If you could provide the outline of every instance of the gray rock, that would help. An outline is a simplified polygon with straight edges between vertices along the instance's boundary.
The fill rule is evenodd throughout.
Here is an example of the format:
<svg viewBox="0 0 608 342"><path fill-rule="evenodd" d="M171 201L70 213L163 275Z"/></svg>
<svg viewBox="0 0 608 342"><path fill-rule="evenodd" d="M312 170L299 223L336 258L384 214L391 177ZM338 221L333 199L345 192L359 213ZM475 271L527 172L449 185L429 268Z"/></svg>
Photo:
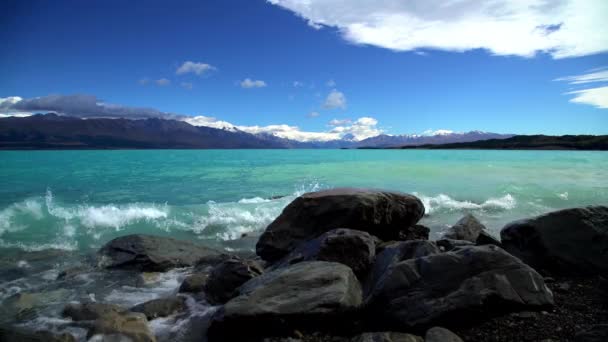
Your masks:
<svg viewBox="0 0 608 342"><path fill-rule="evenodd" d="M202 273L197 273L189 275L185 278L180 286L179 291L181 293L198 293L203 291L208 279L209 275Z"/></svg>
<svg viewBox="0 0 608 342"><path fill-rule="evenodd" d="M464 342L461 338L449 330L441 327L433 327L426 332L425 338L425 342Z"/></svg>
<svg viewBox="0 0 608 342"><path fill-rule="evenodd" d="M286 268L282 268L266 273L247 282L240 287L239 296L226 303L213 320L209 332L210 340L241 340L256 337L264 337L270 334L281 336L289 336L295 328L322 331L329 326L334 330L352 319L351 315L362 303L361 288L359 282L350 268L338 263L317 261L299 263Z"/></svg>
<svg viewBox="0 0 608 342"><path fill-rule="evenodd" d="M425 342L421 337L409 334L397 332L371 332L358 335L351 339L351 342Z"/></svg>
<svg viewBox="0 0 608 342"><path fill-rule="evenodd" d="M501 242L486 231L481 231L476 240L476 245L487 245L492 244L502 248L502 246Z"/></svg>
<svg viewBox="0 0 608 342"><path fill-rule="evenodd" d="M421 239L424 240L428 240L430 232L430 228L419 224L418 224L405 228L399 231L398 239L403 241L412 240L417 240Z"/></svg>
<svg viewBox="0 0 608 342"><path fill-rule="evenodd" d="M102 247L98 253L98 267L111 268L133 269L141 271L163 271L177 267L181 267L192 266L204 260L211 262L218 262L224 259L225 255L215 250L187 241L182 241L170 238L157 236L134 234L120 237L112 240Z"/></svg>
<svg viewBox="0 0 608 342"><path fill-rule="evenodd" d="M237 289L243 284L253 278L258 276L264 272L262 267L256 261L250 260L245 260L234 257L220 263L212 269L210 274L205 284L204 290L208 301L213 304L222 304L234 297L238 294Z"/></svg>
<svg viewBox="0 0 608 342"><path fill-rule="evenodd" d="M480 233L485 230L485 226L474 216L471 214L467 214L459 220L456 224L449 229L444 236L445 238L457 240L465 240L470 242L475 243Z"/></svg>
<svg viewBox="0 0 608 342"><path fill-rule="evenodd" d="M154 334L150 331L147 320L143 313L126 312L124 313L106 315L94 321L92 326L89 330L87 337L88 339L96 335L122 335L128 338L127 341L136 342L155 342L156 340ZM126 339L118 339L122 341Z"/></svg>
<svg viewBox="0 0 608 342"><path fill-rule="evenodd" d="M608 324L599 324L592 327L592 328L586 331L577 333L574 340L576 342L603 342L608 341Z"/></svg>
<svg viewBox="0 0 608 342"><path fill-rule="evenodd" d="M126 309L114 304L109 304L93 302L86 302L88 303L74 304L69 304L64 307L62 314L65 317L69 317L76 321L95 320L100 318L104 316L108 316L114 314L119 314L127 311Z"/></svg>
<svg viewBox="0 0 608 342"><path fill-rule="evenodd" d="M608 210L607 206L591 206L590 207L566 209L552 212L533 218L513 222L504 227L501 232L501 240L505 249L536 269L554 274L608 274Z"/></svg>
<svg viewBox="0 0 608 342"><path fill-rule="evenodd" d="M445 239L441 239L434 242L440 247L441 251L452 251L458 248L466 247L475 245L475 244L469 241L463 240Z"/></svg>
<svg viewBox="0 0 608 342"><path fill-rule="evenodd" d="M384 240L398 239L401 230L414 225L424 215L424 205L417 197L401 193L364 189L339 188L335 189L304 194L296 199L285 208L279 217L272 222L261 236L256 246L256 252L266 261L277 261L288 253L301 243L312 239L330 230L338 228L347 228L365 231Z"/></svg>
<svg viewBox="0 0 608 342"><path fill-rule="evenodd" d="M184 297L178 296L171 296L173 297L162 298L151 300L144 303L139 304L131 308L130 311L137 312L145 314L146 318L150 320L160 317L164 317L172 315L172 314L184 311L187 309L186 300Z"/></svg>
<svg viewBox="0 0 608 342"><path fill-rule="evenodd" d="M375 238L366 232L343 228L329 231L317 238L302 244L272 267L274 269L305 261L328 261L341 263L350 267L357 276L363 276L368 270L373 263L375 258Z"/></svg>
<svg viewBox="0 0 608 342"><path fill-rule="evenodd" d="M516 309L537 308L553 304L553 296L538 273L515 257L493 245L464 247L451 251L402 261L391 265L377 281L372 288L368 302L371 319L377 323L400 328L419 328L441 323L457 324L461 321L473 320L484 316Z"/></svg>

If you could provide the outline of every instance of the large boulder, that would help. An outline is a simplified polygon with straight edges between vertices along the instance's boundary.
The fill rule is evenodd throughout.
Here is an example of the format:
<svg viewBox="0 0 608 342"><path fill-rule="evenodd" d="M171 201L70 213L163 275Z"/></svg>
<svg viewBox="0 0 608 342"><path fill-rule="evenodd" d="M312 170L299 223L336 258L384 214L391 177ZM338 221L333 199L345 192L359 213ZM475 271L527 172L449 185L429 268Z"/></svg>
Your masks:
<svg viewBox="0 0 608 342"><path fill-rule="evenodd" d="M469 241L475 243L480 233L486 229L484 225L474 216L471 214L467 214L463 217L453 226L444 234L444 238L458 240L464 240Z"/></svg>
<svg viewBox="0 0 608 342"><path fill-rule="evenodd" d="M310 240L330 230L338 228L349 228L368 232L373 235L385 240L398 239L400 231L416 224L423 215L425 210L423 204L417 197L402 193L363 189L340 188L304 194L296 199L285 208L279 217L272 222L261 236L256 246L256 253L266 261L275 261L283 257L299 244L305 241Z"/></svg>
<svg viewBox="0 0 608 342"><path fill-rule="evenodd" d="M172 297L160 298L151 300L137 305L131 308L130 311L137 312L145 314L146 318L150 320L160 317L164 317L172 315L172 314L184 311L187 309L186 298L181 296L170 296Z"/></svg>
<svg viewBox="0 0 608 342"><path fill-rule="evenodd" d="M255 260L245 260L234 257L217 264L212 270L204 285L204 290L206 295L207 301L213 304L222 304L229 300L237 295L237 289L243 284L251 279L260 275L263 273L263 268Z"/></svg>
<svg viewBox="0 0 608 342"><path fill-rule="evenodd" d="M364 275L373 263L375 258L376 238L366 232L355 230L342 228L329 231L314 239L303 243L272 267L274 269L305 261L328 261L341 263L350 267L356 275L360 277Z"/></svg>
<svg viewBox="0 0 608 342"><path fill-rule="evenodd" d="M110 241L101 248L98 253L98 266L106 268L112 268L133 269L141 271L163 271L177 267L181 267L192 266L203 261L211 263L215 263L224 259L225 255L215 250L187 241L177 240L172 238L149 235L136 234L119 237Z"/></svg>
<svg viewBox="0 0 608 342"><path fill-rule="evenodd" d="M127 310L119 305L94 302L87 302L85 303L80 303L76 304L72 303L66 305L63 310L62 314L64 317L68 317L75 321L86 321L99 319L99 318L116 314L120 314L126 312Z"/></svg>
<svg viewBox="0 0 608 342"><path fill-rule="evenodd" d="M352 319L351 315L362 303L361 288L359 282L350 268L338 263L317 261L299 263L286 268L282 268L266 273L247 282L240 287L239 296L229 301L218 312L212 321L209 333L210 340L241 340L252 339L257 336L280 335L287 336L295 329L322 331L326 329L337 330Z"/></svg>
<svg viewBox="0 0 608 342"><path fill-rule="evenodd" d="M524 308L535 309L553 304L553 296L538 273L515 257L494 245L461 247L453 251L429 255L397 262L389 267L373 286L367 301L370 312L370 319L377 324L404 329L409 328L422 328L437 324L454 326L486 315Z"/></svg>
<svg viewBox="0 0 608 342"><path fill-rule="evenodd" d="M556 274L608 274L608 206L591 206L590 207L566 209L548 213L534 218L513 222L504 227L501 232L501 239L504 248L541 272L546 272Z"/></svg>

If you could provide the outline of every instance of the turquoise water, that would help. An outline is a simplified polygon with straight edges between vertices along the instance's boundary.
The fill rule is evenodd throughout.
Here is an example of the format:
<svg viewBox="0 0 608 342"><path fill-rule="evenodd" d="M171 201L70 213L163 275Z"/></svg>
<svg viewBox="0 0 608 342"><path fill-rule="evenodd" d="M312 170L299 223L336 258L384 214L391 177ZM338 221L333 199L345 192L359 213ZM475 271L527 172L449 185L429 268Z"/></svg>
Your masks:
<svg viewBox="0 0 608 342"><path fill-rule="evenodd" d="M98 247L113 237L133 232L145 232L199 240L205 243L230 248L252 248L254 239L238 239L244 234L255 236L296 196L305 192L340 186L371 187L415 193L424 201L427 211L423 223L429 225L435 237L466 212L474 212L495 234L509 221L561 208L594 204L608 204L608 152L534 151L314 150L146 150L139 151L0 151L0 247L15 247L29 251L53 248L84 250Z"/></svg>

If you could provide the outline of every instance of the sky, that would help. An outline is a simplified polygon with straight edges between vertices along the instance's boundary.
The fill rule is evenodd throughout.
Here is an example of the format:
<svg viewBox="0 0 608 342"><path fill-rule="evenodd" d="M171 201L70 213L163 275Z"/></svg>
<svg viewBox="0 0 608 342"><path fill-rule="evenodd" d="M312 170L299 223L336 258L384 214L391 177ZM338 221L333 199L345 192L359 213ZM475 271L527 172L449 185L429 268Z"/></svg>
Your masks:
<svg viewBox="0 0 608 342"><path fill-rule="evenodd" d="M150 1L98 0L83 1L5 0L0 5L0 116L28 114L47 111L83 117L164 117L212 127L237 128L251 133L268 132L299 140L331 140L350 134L359 139L381 134L425 134L479 130L498 133L533 134L608 134L608 0L443 0L260 0Z"/></svg>

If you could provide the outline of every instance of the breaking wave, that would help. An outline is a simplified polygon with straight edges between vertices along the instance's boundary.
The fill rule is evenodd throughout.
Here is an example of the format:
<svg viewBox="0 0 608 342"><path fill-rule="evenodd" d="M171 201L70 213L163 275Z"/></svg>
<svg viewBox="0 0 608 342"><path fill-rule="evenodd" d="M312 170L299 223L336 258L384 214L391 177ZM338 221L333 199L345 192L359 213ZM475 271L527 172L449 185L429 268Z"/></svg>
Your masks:
<svg viewBox="0 0 608 342"><path fill-rule="evenodd" d="M425 207L425 214L429 215L441 211L451 211L474 210L511 210L515 208L517 204L516 199L511 194L507 194L501 197L495 198L490 198L481 203L477 203L465 200L461 201L452 198L445 194L440 194L434 197L430 197L414 193L422 200Z"/></svg>

